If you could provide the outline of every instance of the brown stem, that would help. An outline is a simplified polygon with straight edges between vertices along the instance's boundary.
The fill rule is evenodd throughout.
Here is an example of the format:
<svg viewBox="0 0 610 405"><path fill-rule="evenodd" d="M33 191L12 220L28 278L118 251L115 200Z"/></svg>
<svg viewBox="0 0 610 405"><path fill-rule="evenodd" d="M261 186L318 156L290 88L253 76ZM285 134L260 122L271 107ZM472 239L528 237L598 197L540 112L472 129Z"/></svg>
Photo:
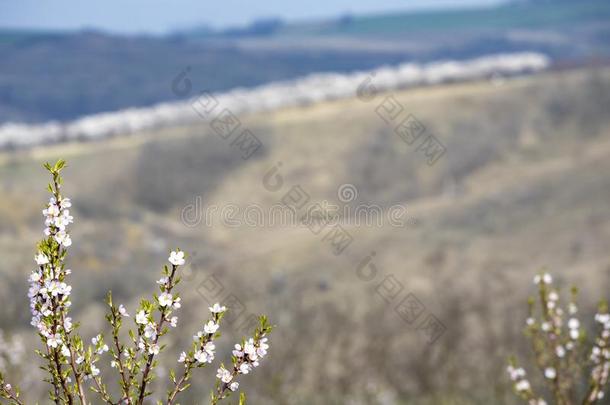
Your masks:
<svg viewBox="0 0 610 405"><path fill-rule="evenodd" d="M82 405L87 405L87 401L81 379L81 374L78 370L77 366L75 362L75 357L76 353L74 349L70 340L70 332L66 331L67 340L67 344L70 351L70 365L72 370L75 377L75 382L77 387L79 400ZM62 311L62 324L66 325L65 324L65 317Z"/></svg>
<svg viewBox="0 0 610 405"><path fill-rule="evenodd" d="M142 379L140 385L139 395L137 405L142 405L144 400L145 395L148 376L151 370L152 363L154 358L154 354L149 354L144 371L143 372ZM157 332L152 344L157 344L161 333L163 324L165 320L166 314L166 306L160 312L160 319L157 326ZM168 279L168 284L166 292L170 294L173 287L173 280L178 266L172 264L172 271Z"/></svg>
<svg viewBox="0 0 610 405"><path fill-rule="evenodd" d="M168 396L167 405L172 405L174 402L177 395L182 387L182 383L183 385L190 377L190 373L192 369L193 368L192 363L189 362L185 367L185 371L181 377L177 382L174 389Z"/></svg>
<svg viewBox="0 0 610 405"><path fill-rule="evenodd" d="M101 378L97 377L97 378L94 377L93 379L96 386L98 390L98 392L104 401L111 405L115 405L110 396L107 392L106 390L101 383Z"/></svg>
<svg viewBox="0 0 610 405"><path fill-rule="evenodd" d="M600 371L597 378L593 378L589 388L587 391L586 395L583 400L582 404L587 405L595 403L596 399L591 400L590 398L595 395L599 393L600 389L606 382L607 376L604 375L603 362L598 365L594 365L594 369L599 366ZM609 339L604 339L604 346L606 346Z"/></svg>
<svg viewBox="0 0 610 405"><path fill-rule="evenodd" d="M63 375L62 366L59 357L58 350L57 348L51 351L51 352L55 368L63 391L67 401L69 405L73 405L73 400L72 395L68 389L67 384ZM56 298L52 298L52 311L54 314L61 311L60 306ZM58 323L57 319L53 316L53 324L51 330L52 334L56 334L58 329ZM55 269L52 270L55 271Z"/></svg>
<svg viewBox="0 0 610 405"><path fill-rule="evenodd" d="M556 327L548 306L548 302L545 293L546 287L542 288L541 285L540 292L540 297L543 316L545 321L551 324L552 332L556 337L554 340L547 336L547 341L552 350L554 359L553 364L556 374L553 384L553 394L558 405L564 405L565 401L562 392L560 380L561 373L560 364L560 360L555 355L559 338L559 332ZM540 370L544 373L544 369Z"/></svg>
<svg viewBox="0 0 610 405"><path fill-rule="evenodd" d="M185 360L185 368L183 374L176 384L174 389L168 396L168 400L167 405L171 405L182 387L182 384L189 380L191 371L194 367L194 359L189 358ZM199 350L203 350L206 344L212 341L215 334L211 333L204 336L197 347ZM213 314L213 321L217 323L219 322L219 314Z"/></svg>
<svg viewBox="0 0 610 405"><path fill-rule="evenodd" d="M212 404L216 404L220 400L225 398L225 393L230 384L226 384L228 383L221 382L217 390L217 396L213 398ZM244 356L239 359L234 365L232 373L232 377L231 381L235 381L236 377L239 373L240 366L245 362L249 362L245 359L245 353Z"/></svg>
<svg viewBox="0 0 610 405"><path fill-rule="evenodd" d="M21 400L17 398L16 394L12 392L12 390L8 391L10 390L3 389L3 390L9 398L11 400L15 403L19 405L24 405L24 404Z"/></svg>
<svg viewBox="0 0 610 405"><path fill-rule="evenodd" d="M59 360L59 356L56 348L53 352L53 356L60 383L65 395L69 405L73 405L73 399L71 394L69 390L64 377L63 376L62 368L61 364Z"/></svg>
<svg viewBox="0 0 610 405"><path fill-rule="evenodd" d="M130 391L131 378L128 378L125 372L124 365L121 358L122 351L118 335L118 328L115 333L113 330L113 339L117 353L117 361L120 375L123 387L123 393L126 403L129 405L131 404ZM111 312L113 319L114 325L117 325L117 318L115 310L111 308Z"/></svg>

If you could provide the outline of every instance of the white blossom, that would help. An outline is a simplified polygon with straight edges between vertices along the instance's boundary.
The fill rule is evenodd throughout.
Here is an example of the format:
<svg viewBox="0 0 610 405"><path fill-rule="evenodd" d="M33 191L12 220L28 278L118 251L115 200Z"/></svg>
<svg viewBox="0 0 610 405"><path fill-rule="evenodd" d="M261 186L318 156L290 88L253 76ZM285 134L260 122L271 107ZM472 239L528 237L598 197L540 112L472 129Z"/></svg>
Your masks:
<svg viewBox="0 0 610 405"><path fill-rule="evenodd" d="M140 311L136 313L136 323L139 324L145 325L148 324L148 314L146 311L142 310L140 310Z"/></svg>
<svg viewBox="0 0 610 405"><path fill-rule="evenodd" d="M254 344L254 342L252 338L251 338L245 343L244 347L244 351L251 361L255 361L258 360L258 356L256 352L256 348Z"/></svg>
<svg viewBox="0 0 610 405"><path fill-rule="evenodd" d="M507 372L508 372L511 379L511 380L516 381L524 377L525 377L526 373L524 369L522 368L515 368L512 366L508 366L507 368Z"/></svg>
<svg viewBox="0 0 610 405"><path fill-rule="evenodd" d="M221 366L217 371L216 377L220 379L223 383L227 383L231 382L232 378L233 378L232 373L228 370L223 367L225 366Z"/></svg>
<svg viewBox="0 0 610 405"><path fill-rule="evenodd" d="M95 376L99 375L100 371L96 366L92 364L91 367L91 375L95 377Z"/></svg>
<svg viewBox="0 0 610 405"><path fill-rule="evenodd" d="M157 333L156 325L153 321L153 323L147 323L144 329L144 336L149 339L153 339L156 337Z"/></svg>
<svg viewBox="0 0 610 405"><path fill-rule="evenodd" d="M62 342L60 334L56 334L49 336L47 339L47 346L54 348L58 347L61 342Z"/></svg>
<svg viewBox="0 0 610 405"><path fill-rule="evenodd" d="M157 355L159 353L160 349L158 344L151 344L148 350L149 354Z"/></svg>
<svg viewBox="0 0 610 405"><path fill-rule="evenodd" d="M239 368L239 372L242 374L247 374L250 372L251 368L250 364L246 363L242 363Z"/></svg>
<svg viewBox="0 0 610 405"><path fill-rule="evenodd" d="M210 356L206 351L200 350L195 352L194 357L198 362L203 363L211 363L213 359L213 356Z"/></svg>
<svg viewBox="0 0 610 405"><path fill-rule="evenodd" d="M526 391L530 389L530 385L528 381L526 380L521 380L515 384L515 389L520 392Z"/></svg>
<svg viewBox="0 0 610 405"><path fill-rule="evenodd" d="M54 219L54 225L61 231L65 231L66 227L72 222L72 218L68 213L67 217L66 215L59 216Z"/></svg>
<svg viewBox="0 0 610 405"><path fill-rule="evenodd" d="M210 341L205 344L203 348L204 350L205 351L213 355L215 350L215 345L214 343Z"/></svg>
<svg viewBox="0 0 610 405"><path fill-rule="evenodd" d="M71 331L73 326L72 322L72 318L70 317L66 317L64 320L64 328L66 331L67 332Z"/></svg>
<svg viewBox="0 0 610 405"><path fill-rule="evenodd" d="M244 353L240 344L235 344L234 349L232 352L233 356L238 357L243 357L244 355Z"/></svg>
<svg viewBox="0 0 610 405"><path fill-rule="evenodd" d="M56 233L54 237L57 242L61 245L67 247L71 246L72 242L70 237L64 230L60 230L60 231Z"/></svg>
<svg viewBox="0 0 610 405"><path fill-rule="evenodd" d="M176 266L184 265L185 263L184 252L180 251L172 251L169 256L168 261L172 264Z"/></svg>
<svg viewBox="0 0 610 405"><path fill-rule="evenodd" d="M53 218L59 215L60 213L59 207L54 204L55 203L50 202L47 208L42 211L43 215L48 218Z"/></svg>
<svg viewBox="0 0 610 405"><path fill-rule="evenodd" d="M609 322L610 322L610 314L606 314L597 314L595 315L595 319L598 323L605 324Z"/></svg>
<svg viewBox="0 0 610 405"><path fill-rule="evenodd" d="M226 312L226 308L225 306L221 306L219 303L215 303L213 306L209 307L209 311L214 314Z"/></svg>
<svg viewBox="0 0 610 405"><path fill-rule="evenodd" d="M138 348L140 351L144 351L146 348L146 344L143 338L140 338L138 342Z"/></svg>
<svg viewBox="0 0 610 405"><path fill-rule="evenodd" d="M208 342L203 346L202 350L199 350L195 353L194 358L201 363L210 363L214 360L215 354L215 344L212 342Z"/></svg>
<svg viewBox="0 0 610 405"><path fill-rule="evenodd" d="M71 353L69 349L66 345L63 345L61 349L61 354L65 357L70 357L71 355Z"/></svg>
<svg viewBox="0 0 610 405"><path fill-rule="evenodd" d="M159 297L159 305L163 307L171 306L174 300L173 301L173 297L170 293L164 292Z"/></svg>
<svg viewBox="0 0 610 405"><path fill-rule="evenodd" d="M218 329L219 327L220 326L213 321L210 321L206 324L205 324L203 329L205 333L210 334L214 334Z"/></svg>
<svg viewBox="0 0 610 405"><path fill-rule="evenodd" d="M45 254L41 253L40 253L35 256L35 260L38 265L44 265L49 263L49 260Z"/></svg>
<svg viewBox="0 0 610 405"><path fill-rule="evenodd" d="M256 350L257 355L261 358L262 358L267 355L267 350L269 347L269 345L267 343L268 339L266 338L262 338L259 342L259 344Z"/></svg>
<svg viewBox="0 0 610 405"><path fill-rule="evenodd" d="M570 303L568 307L568 311L570 315L576 314L578 310L576 305L574 303Z"/></svg>

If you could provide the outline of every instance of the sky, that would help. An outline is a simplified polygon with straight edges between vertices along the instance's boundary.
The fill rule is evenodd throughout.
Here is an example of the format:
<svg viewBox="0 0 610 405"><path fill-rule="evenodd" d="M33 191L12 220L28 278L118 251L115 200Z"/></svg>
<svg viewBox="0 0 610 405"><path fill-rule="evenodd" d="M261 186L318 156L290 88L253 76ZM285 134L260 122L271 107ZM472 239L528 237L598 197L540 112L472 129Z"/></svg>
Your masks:
<svg viewBox="0 0 610 405"><path fill-rule="evenodd" d="M489 6L501 2L501 0L308 0L220 0L107 0L97 1L79 0L0 0L0 28L54 29L64 30L90 28L119 33L138 33L161 34L177 29L191 27L203 24L217 28L244 25L256 19L270 17L278 17L293 21L332 17L346 13L365 14L451 7Z"/></svg>

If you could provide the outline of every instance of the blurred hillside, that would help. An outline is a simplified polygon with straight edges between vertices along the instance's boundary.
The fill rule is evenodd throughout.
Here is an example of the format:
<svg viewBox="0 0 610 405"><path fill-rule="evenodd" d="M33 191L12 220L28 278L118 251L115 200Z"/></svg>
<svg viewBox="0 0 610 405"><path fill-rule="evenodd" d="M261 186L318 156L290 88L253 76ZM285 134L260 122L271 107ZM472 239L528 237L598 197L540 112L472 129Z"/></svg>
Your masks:
<svg viewBox="0 0 610 405"><path fill-rule="evenodd" d="M42 161L67 158L65 193L73 198L75 223L69 262L73 272L75 318L83 321L83 333L90 337L102 329L103 295L108 288L133 311L138 295L150 292L169 249L179 246L193 255L187 281L183 287L182 334L176 334L163 358L166 365L175 366L175 354L188 343L207 300L201 286L213 274L225 288L220 300L232 294L242 302L245 313L266 312L278 327L272 339L272 352L261 373L243 381L255 404L472 404L509 403L503 363L510 352L528 358L519 338L533 274L544 266L556 274L563 288L574 282L583 287L581 311L592 314L593 298L606 296L610 273L610 213L607 208L610 197L610 69L583 69L518 78L439 86L392 93L399 104L446 146L446 152L433 166L415 145L406 144L376 112L386 93L373 99L350 99L242 116L242 125L258 136L264 146L246 161L231 142L217 136L207 123L150 131L140 136L36 148L0 154L0 250L1 254L0 329L28 334L28 344L36 341L28 324L26 278L33 264L34 243L42 233L41 207L46 198ZM183 221L185 210L201 196L201 207L257 204L265 209L278 202L297 183L316 201L349 204L405 205L407 211L404 226L354 226L344 217L340 221L354 240L341 255L334 255L328 241L303 226L231 227L215 216L212 226ZM409 291L447 328L434 344L393 309ZM377 277L367 282L356 274L360 264L373 250ZM276 192L262 181L274 166L285 182ZM382 293L390 274L404 287L394 300ZM342 184L353 184L358 194L347 203L337 196ZM241 334L237 321L223 340L227 344ZM187 404L206 394L196 383ZM41 388L33 382L26 394L35 397ZM211 382L213 375L209 369L201 378Z"/></svg>
<svg viewBox="0 0 610 405"><path fill-rule="evenodd" d="M499 53L531 51L548 55L558 64L586 64L592 61L607 61L610 54L610 4L603 0L527 2L489 8L363 16L347 15L331 20L288 23L274 19L258 21L247 27L215 31L204 27L180 31L164 37L140 36L127 37L91 31L75 32L45 32L0 30L0 121L39 122L50 120L67 120L87 114L155 104L181 97L171 91L170 79L189 66L193 82L209 91L224 91L238 87L251 87L274 81L291 79L315 72L350 72L406 62L423 63L442 59L458 60Z"/></svg>

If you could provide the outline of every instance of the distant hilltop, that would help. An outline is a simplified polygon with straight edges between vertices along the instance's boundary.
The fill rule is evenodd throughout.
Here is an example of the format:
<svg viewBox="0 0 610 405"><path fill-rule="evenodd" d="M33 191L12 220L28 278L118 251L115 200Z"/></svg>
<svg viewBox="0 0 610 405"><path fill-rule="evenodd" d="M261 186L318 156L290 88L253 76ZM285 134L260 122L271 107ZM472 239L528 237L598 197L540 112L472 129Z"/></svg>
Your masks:
<svg viewBox="0 0 610 405"><path fill-rule="evenodd" d="M297 79L270 83L250 89L236 89L226 92L211 93L205 97L212 96L221 107L236 115L310 104L322 101L360 96L365 98L367 92L374 91L378 92L450 82L499 78L540 71L549 67L551 61L545 55L534 53L515 53L494 55L463 61L444 61L425 64L404 63L393 67L386 66L371 70L346 74L326 73L312 74ZM94 114L64 123L53 121L41 124L6 123L0 126L0 148L22 148L45 144L78 140L94 140L112 136L133 134L143 130L194 123L208 118L197 113L198 95L187 100L161 103L146 108L130 108L114 112ZM193 89L192 95L199 94L199 89Z"/></svg>

